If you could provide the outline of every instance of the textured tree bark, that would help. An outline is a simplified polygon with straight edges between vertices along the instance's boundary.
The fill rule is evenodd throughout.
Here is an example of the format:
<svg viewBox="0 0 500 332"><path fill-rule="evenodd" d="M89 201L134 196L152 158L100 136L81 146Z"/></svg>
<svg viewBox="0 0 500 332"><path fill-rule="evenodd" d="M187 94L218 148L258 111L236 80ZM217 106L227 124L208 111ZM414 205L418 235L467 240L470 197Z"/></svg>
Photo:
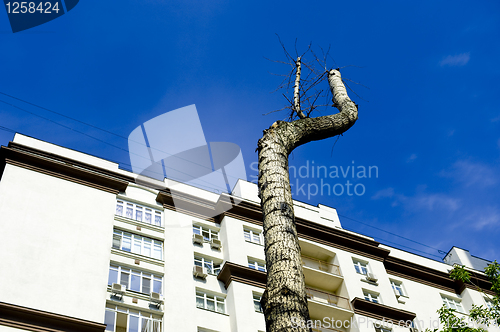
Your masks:
<svg viewBox="0 0 500 332"><path fill-rule="evenodd" d="M278 121L265 131L258 143L259 159L259 178L258 183L263 215L263 220L267 274L267 281L266 290L261 300L266 322L266 328L268 332L289 331L311 331L307 326L309 317L300 249L295 223L293 204L288 171L288 156L296 147L311 141L323 139L341 134L350 128L357 119L357 107L349 98L338 70L331 70L328 74L328 79L335 107L339 110L337 114L315 118L305 118L290 122Z"/></svg>

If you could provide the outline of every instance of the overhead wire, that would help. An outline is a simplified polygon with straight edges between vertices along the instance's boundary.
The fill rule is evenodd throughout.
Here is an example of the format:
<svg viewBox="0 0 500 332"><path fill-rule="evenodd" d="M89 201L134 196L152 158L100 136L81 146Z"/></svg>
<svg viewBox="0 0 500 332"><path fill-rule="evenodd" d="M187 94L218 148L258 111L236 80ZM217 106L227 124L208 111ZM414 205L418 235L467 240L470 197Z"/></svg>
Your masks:
<svg viewBox="0 0 500 332"><path fill-rule="evenodd" d="M133 153L128 150L91 135L35 113L3 100L0 100L0 102L7 105L25 112L32 115L83 135L107 145L142 158L151 160L143 156ZM52 113L106 133L123 139L129 140L129 138L99 127L49 109L0 91L0 94ZM437 251L439 254L447 254L444 251L397 234L352 218L339 214L340 217L362 224L366 226L391 235ZM442 257L437 255L432 254L396 243L385 240L383 241L390 243L409 249L437 257ZM169 153L150 147L149 147L141 142L136 142L130 139L130 141L167 154ZM228 188L219 187L217 188L210 186L205 187L218 191L224 191ZM6 127L0 126L0 130L2 130L13 133L16 133L16 131ZM169 167L169 168L185 175L190 175L179 170ZM133 165L121 162L116 163L131 167ZM200 181L212 185L214 184L202 180ZM156 172L152 172L160 175L164 175ZM195 164L193 161L185 160ZM203 165L198 166L209 168Z"/></svg>

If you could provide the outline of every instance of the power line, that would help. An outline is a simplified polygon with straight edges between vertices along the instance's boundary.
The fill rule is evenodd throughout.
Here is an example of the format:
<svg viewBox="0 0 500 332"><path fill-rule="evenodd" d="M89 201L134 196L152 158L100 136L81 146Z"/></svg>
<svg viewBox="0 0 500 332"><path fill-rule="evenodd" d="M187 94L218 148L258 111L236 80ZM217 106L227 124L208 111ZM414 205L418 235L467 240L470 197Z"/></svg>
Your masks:
<svg viewBox="0 0 500 332"><path fill-rule="evenodd" d="M403 239L417 244L437 251L441 254L446 254L446 252L441 250L414 240L402 236L388 231L383 229L360 221L343 215L339 214L341 217L364 225L386 233Z"/></svg>
<svg viewBox="0 0 500 332"><path fill-rule="evenodd" d="M185 159L176 155L175 156L167 152L147 145L142 142L132 140L127 137L121 135L99 127L74 118L56 111L47 108L25 100L0 91L0 94L4 95L11 98L41 109L63 117L98 130L115 136L122 139L147 147L149 149L154 150L187 162L195 165L210 171L213 171L212 168L206 166L195 162L190 160ZM79 131L67 126L61 124L57 122L41 116L4 101L0 100L3 103L19 109L28 113L64 127L94 139L111 146L125 151L142 158L151 160L147 158L136 154L107 142L99 139L93 136ZM169 169L179 172L183 174L188 175L179 170L172 168ZM225 175L233 179L238 180L238 178L230 175ZM215 170L215 172L220 172L219 170ZM212 189L220 190L216 188L212 188ZM203 182L207 182L202 180L201 180ZM156 173L162 175L162 174Z"/></svg>
<svg viewBox="0 0 500 332"><path fill-rule="evenodd" d="M65 128L86 136L115 148L126 152L144 159L150 160L150 159L132 152L108 142L70 127L55 121L27 110L13 104L0 100L0 102L40 118ZM227 189L223 187L214 188L216 187L207 186L205 187L220 191L224 191ZM174 168L168 167L170 169L178 172L184 175L190 175ZM214 185L213 184L203 180L198 181L204 182L210 185ZM158 172L151 172L160 175L164 176Z"/></svg>

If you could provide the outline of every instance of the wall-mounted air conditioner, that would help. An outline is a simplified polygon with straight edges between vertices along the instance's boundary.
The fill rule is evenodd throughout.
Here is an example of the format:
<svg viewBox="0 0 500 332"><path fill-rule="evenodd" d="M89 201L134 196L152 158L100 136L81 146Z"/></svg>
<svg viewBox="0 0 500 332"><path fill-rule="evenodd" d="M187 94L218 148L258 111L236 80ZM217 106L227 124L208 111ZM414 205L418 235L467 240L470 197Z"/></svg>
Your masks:
<svg viewBox="0 0 500 332"><path fill-rule="evenodd" d="M369 281L373 282L377 282L378 280L378 279L375 274L371 273L367 273L366 278Z"/></svg>
<svg viewBox="0 0 500 332"><path fill-rule="evenodd" d="M193 243L194 243L202 245L204 243L204 239L203 235L199 234L193 234Z"/></svg>
<svg viewBox="0 0 500 332"><path fill-rule="evenodd" d="M197 265L193 266L193 275L196 277L204 279L207 277L207 274L205 270L202 266L198 266Z"/></svg>
<svg viewBox="0 0 500 332"><path fill-rule="evenodd" d="M222 246L222 244L220 240L216 239L211 239L210 245L211 243L211 248L218 249L220 249Z"/></svg>
<svg viewBox="0 0 500 332"><path fill-rule="evenodd" d="M122 285L117 283L113 283L111 286L111 291L112 295L120 298L121 299L126 290L126 289L125 285Z"/></svg>
<svg viewBox="0 0 500 332"><path fill-rule="evenodd" d="M163 302L162 295L159 293L155 292L151 292L150 295L150 303L151 303L155 305L159 308L160 306Z"/></svg>

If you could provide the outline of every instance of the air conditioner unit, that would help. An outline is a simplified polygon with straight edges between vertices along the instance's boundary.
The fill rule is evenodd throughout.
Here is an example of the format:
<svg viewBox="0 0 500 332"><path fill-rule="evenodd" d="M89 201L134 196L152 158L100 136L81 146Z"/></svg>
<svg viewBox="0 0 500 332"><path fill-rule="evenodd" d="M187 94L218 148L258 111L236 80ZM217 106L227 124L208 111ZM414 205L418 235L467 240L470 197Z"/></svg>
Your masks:
<svg viewBox="0 0 500 332"><path fill-rule="evenodd" d="M200 244L200 245L204 243L204 239L203 235L199 234L193 234L193 243Z"/></svg>
<svg viewBox="0 0 500 332"><path fill-rule="evenodd" d="M378 278L372 273L367 273L366 278L369 281L373 282L377 282L378 280Z"/></svg>
<svg viewBox="0 0 500 332"><path fill-rule="evenodd" d="M397 299L398 298L401 296L400 292L395 289L393 289L394 293Z"/></svg>
<svg viewBox="0 0 500 332"><path fill-rule="evenodd" d="M113 296L116 296L120 298L121 299L126 290L126 289L125 285L122 285L117 283L113 283L111 287L111 291Z"/></svg>
<svg viewBox="0 0 500 332"><path fill-rule="evenodd" d="M150 302L154 304L159 308L160 306L163 302L162 297L160 293L152 292L150 294Z"/></svg>
<svg viewBox="0 0 500 332"><path fill-rule="evenodd" d="M193 266L193 274L196 278L197 277L204 279L207 277L207 273L206 273L204 268L201 266L195 266L197 265Z"/></svg>
<svg viewBox="0 0 500 332"><path fill-rule="evenodd" d="M211 248L220 249L222 246L222 244L220 240L216 239L212 239L211 242Z"/></svg>

